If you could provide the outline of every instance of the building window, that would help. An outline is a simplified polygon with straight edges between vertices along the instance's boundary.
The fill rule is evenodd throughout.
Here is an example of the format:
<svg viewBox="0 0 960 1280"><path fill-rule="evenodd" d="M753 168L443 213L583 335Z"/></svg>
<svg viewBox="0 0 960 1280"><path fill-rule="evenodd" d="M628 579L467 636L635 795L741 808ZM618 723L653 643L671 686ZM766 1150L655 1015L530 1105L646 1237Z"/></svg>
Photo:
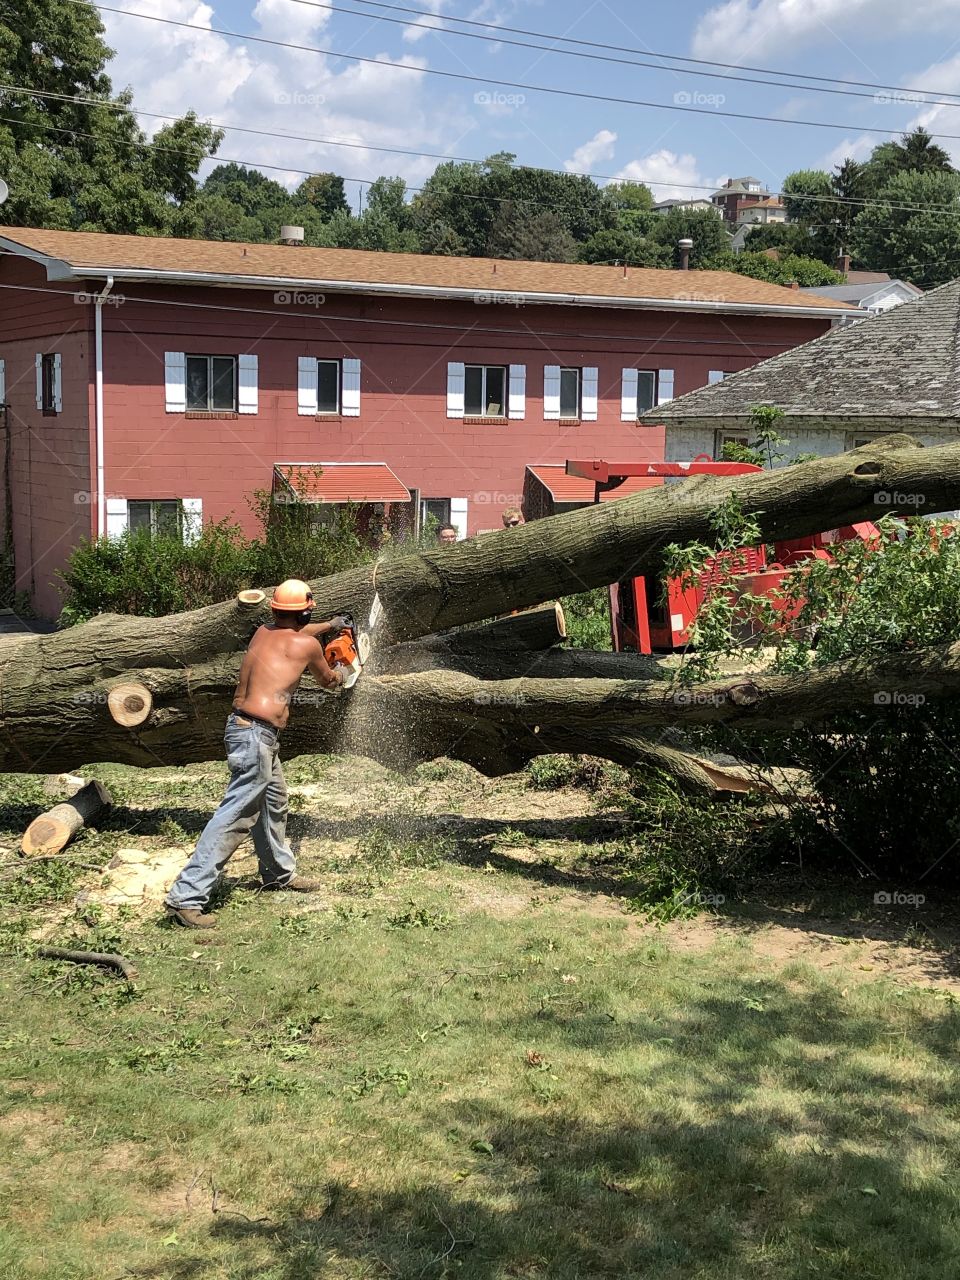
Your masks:
<svg viewBox="0 0 960 1280"><path fill-rule="evenodd" d="M172 500L129 500L127 506L127 526L131 532L142 529L147 530L151 537L165 536L183 539L183 507L180 499Z"/></svg>
<svg viewBox="0 0 960 1280"><path fill-rule="evenodd" d="M654 407L658 401L658 376L656 371L650 370L638 370L637 402L637 415L641 415Z"/></svg>
<svg viewBox="0 0 960 1280"><path fill-rule="evenodd" d="M724 460L724 445L731 442L745 449L750 447L748 434L741 432L720 430L715 433L715 443L714 458L719 461Z"/></svg>
<svg viewBox="0 0 960 1280"><path fill-rule="evenodd" d="M430 521L436 521L438 525L449 524L451 520L451 499L437 498L429 498L421 500L421 527L426 530Z"/></svg>
<svg viewBox="0 0 960 1280"><path fill-rule="evenodd" d="M338 414L341 410L341 389L342 383L341 364L339 360L322 360L317 361L317 414Z"/></svg>
<svg viewBox="0 0 960 1280"><path fill-rule="evenodd" d="M186 360L186 411L226 411L235 412L237 408L237 360L235 356L187 355Z"/></svg>
<svg viewBox="0 0 960 1280"><path fill-rule="evenodd" d="M507 371L504 366L465 365L464 410L466 417L489 417L500 418L506 416L506 401Z"/></svg>
<svg viewBox="0 0 960 1280"><path fill-rule="evenodd" d="M41 406L44 413L52 414L57 412L57 396L56 392L57 372L57 354L43 354L41 368Z"/></svg>
<svg viewBox="0 0 960 1280"><path fill-rule="evenodd" d="M560 419L579 419L581 415L581 370L577 368L560 368Z"/></svg>

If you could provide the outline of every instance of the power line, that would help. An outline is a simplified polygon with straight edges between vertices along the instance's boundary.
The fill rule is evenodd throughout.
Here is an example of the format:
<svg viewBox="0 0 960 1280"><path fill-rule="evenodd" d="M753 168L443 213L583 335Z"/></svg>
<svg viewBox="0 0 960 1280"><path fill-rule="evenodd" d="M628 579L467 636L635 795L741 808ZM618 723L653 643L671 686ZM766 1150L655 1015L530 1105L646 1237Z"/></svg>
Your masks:
<svg viewBox="0 0 960 1280"><path fill-rule="evenodd" d="M413 22L408 19L387 17L381 13L370 14L317 0L290 0L303 6L438 33L598 62L666 71L676 75L694 75L699 77L827 94L876 100L878 93L860 89L831 88L824 85L810 85L709 71L691 67L671 67L661 63L555 47L538 43L507 38L501 34L489 35L436 26L434 22ZM957 101L920 97L919 92L914 91L917 106L960 107L960 95L945 94ZM393 9L426 17L445 17L449 15L433 15L428 11L377 3L373 0L354 0L354 3L369 4L378 9ZM495 24L470 22L501 33L515 30ZM566 39L558 36L543 35L545 39ZM456 22L470 21L451 16L450 20ZM895 90L902 95L907 91Z"/></svg>
<svg viewBox="0 0 960 1280"><path fill-rule="evenodd" d="M766 75L782 76L825 83L886 90L893 92L925 94L940 91L915 88L816 75L812 73L783 70L675 55L654 50L640 49L498 24L460 17L445 13L438 14L400 5L383 3L378 0L351 0L368 7L415 14L458 24L484 28L490 30L531 36L584 47L639 54L644 56L689 63L699 66L716 66L732 70L744 70ZM403 24L424 27L428 30L451 31L449 27L439 27L428 24ZM804 90L813 89L812 85L789 83L785 87ZM946 97L960 98L960 94L943 91ZM294 2L307 4L312 0L294 0ZM675 70L666 66L664 70Z"/></svg>
<svg viewBox="0 0 960 1280"><path fill-rule="evenodd" d="M746 120L764 123L847 131L851 128L847 123L780 118L751 113L733 112L691 105L668 104L547 86L432 68L423 68L396 62L283 41L263 36L235 32L219 27L204 27L200 25L95 3L91 0L72 0L73 3L89 4L97 10L199 32L205 35L217 35L300 52L308 52L361 64L484 85L491 85L568 98L723 118ZM873 127L861 129L865 133L899 136L903 130ZM960 134L935 133L931 137L960 141Z"/></svg>
<svg viewBox="0 0 960 1280"><path fill-rule="evenodd" d="M482 164L482 160L440 153L431 153L408 149L379 147L367 144L205 121L210 128L278 139L433 159L449 163ZM167 121L179 121L182 116L139 109L126 102L55 93L21 86L0 83L0 92L16 93L35 98L130 112L135 115ZM773 193L818 203L863 207L869 205L897 211L958 213L958 207L927 204L920 205L871 197L857 198L798 191ZM561 171L538 166L521 165L516 167L559 176L579 177L633 185L658 186L703 191L715 191L713 186L624 179L612 175L579 171ZM531 207L553 209L552 205L522 197L478 196L460 192L459 198L471 200L479 199L502 203L511 202ZM23 121L8 117L0 117L3 121L23 127L49 128L53 131L90 138L95 136L81 131L57 127L44 121ZM305 174L315 172L259 162L228 159L224 162ZM160 146L156 149L172 154L193 157L193 152ZM344 177L345 181L371 186L375 179ZM136 146L157 144L113 139L120 145ZM426 188L405 185L404 191L419 192Z"/></svg>

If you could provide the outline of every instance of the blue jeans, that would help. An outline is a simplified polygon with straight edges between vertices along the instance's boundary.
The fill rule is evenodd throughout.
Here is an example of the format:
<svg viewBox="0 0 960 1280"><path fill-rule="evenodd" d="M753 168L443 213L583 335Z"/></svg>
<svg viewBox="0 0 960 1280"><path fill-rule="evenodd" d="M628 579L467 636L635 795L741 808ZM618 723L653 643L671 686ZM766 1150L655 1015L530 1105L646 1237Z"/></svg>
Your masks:
<svg viewBox="0 0 960 1280"><path fill-rule="evenodd" d="M227 719L224 740L231 776L222 802L202 833L192 857L169 890L165 903L174 908L201 909L206 905L226 864L247 835L251 833L263 884L282 886L295 875L295 858L286 842L287 790L279 757L279 730L234 712Z"/></svg>

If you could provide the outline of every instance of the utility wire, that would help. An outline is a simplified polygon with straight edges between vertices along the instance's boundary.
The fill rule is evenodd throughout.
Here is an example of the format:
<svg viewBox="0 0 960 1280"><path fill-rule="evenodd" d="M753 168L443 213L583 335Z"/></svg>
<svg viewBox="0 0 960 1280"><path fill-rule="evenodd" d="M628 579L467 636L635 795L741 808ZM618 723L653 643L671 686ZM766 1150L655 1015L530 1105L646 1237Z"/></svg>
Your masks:
<svg viewBox="0 0 960 1280"><path fill-rule="evenodd" d="M378 0L351 0L369 7L397 12L411 13L426 17L499 32L506 32L570 44L586 48L608 50L619 53L635 53L644 56L689 63L699 66L714 66L732 70L752 71L764 75L791 77L825 83L884 90L899 93L927 94L939 91L823 76L805 72L797 72L676 55L648 49L640 49L515 27L418 9L400 5L383 3ZM424 27L428 30L451 31L449 27L430 24L403 24ZM785 86L794 89L812 89L811 85L791 83ZM945 96L960 99L960 95L942 91ZM315 0L292 0L296 3L310 4ZM666 70L681 69L665 67Z"/></svg>
<svg viewBox="0 0 960 1280"><path fill-rule="evenodd" d="M412 149L380 147L375 145L273 131L204 120L209 127L226 132L238 132L262 137L433 159L451 163L482 164L482 160L441 153L429 153ZM20 86L0 83L0 93L21 94L34 98L129 112L133 115L173 122L181 120L182 116L143 110L125 102L56 93ZM871 197L857 198L798 191L772 193L819 203L861 207L870 205L898 211L960 213L960 207L892 201ZM655 186L713 192L717 188L704 184L687 184L626 179L611 175L581 171L555 170L539 166L519 165L513 169L529 169L558 176L577 177L634 185ZM462 192L457 198L510 202L533 207L554 209L554 205L519 197L477 196ZM60 129L43 121L25 121L10 117L0 117L2 121L25 127L49 128L54 131L86 137L95 136L78 130ZM267 164L257 161L227 160L227 162L298 173L312 173L316 171ZM158 147L160 151L191 157L193 153L172 148ZM370 186L376 179L345 177L344 180ZM113 139L120 144L132 146L152 146L156 144ZM423 187L405 186L405 191L424 191ZM201 160L213 160L212 156L203 156Z"/></svg>
<svg viewBox="0 0 960 1280"><path fill-rule="evenodd" d="M593 53L508 38L501 34L491 35L458 30L451 27L439 27L433 22L416 22L403 18L390 18L381 13L371 14L318 0L289 0L303 6L426 31L487 42L598 62L666 71L676 75L686 75L773 87L876 100L878 95L865 89L844 89L736 75L726 72L713 72L691 67L672 67L664 64L609 54ZM921 97L919 91L910 91L919 106L960 107L960 96L947 93L946 97L955 97L955 101ZM372 0L354 0L354 3L371 3L378 9L394 10L395 6L376 3ZM430 17L447 17L447 15L432 15L424 10L405 8L404 12ZM479 24L499 32L510 31L514 29L485 23ZM545 36L542 38L563 40L565 37ZM450 21L468 21L450 16ZM905 90L895 90L896 93L905 94Z"/></svg>
<svg viewBox="0 0 960 1280"><path fill-rule="evenodd" d="M752 113L734 112L691 105L668 104L541 85L432 68L417 67L404 63L352 54L214 27L206 27L191 23L108 6L88 0L71 0L102 11L188 30L302 52L308 52L355 63L483 85L491 85L567 98L668 111L791 126L850 131L849 123L779 118ZM860 130L865 133L899 136L903 130L872 127ZM935 133L931 137L960 141L960 134Z"/></svg>

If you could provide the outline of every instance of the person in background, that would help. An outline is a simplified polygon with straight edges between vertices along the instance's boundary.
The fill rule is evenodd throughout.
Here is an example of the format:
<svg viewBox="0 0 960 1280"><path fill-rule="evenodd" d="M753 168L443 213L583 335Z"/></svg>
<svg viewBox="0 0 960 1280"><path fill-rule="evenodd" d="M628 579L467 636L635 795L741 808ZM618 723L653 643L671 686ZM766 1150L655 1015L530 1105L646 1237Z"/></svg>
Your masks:
<svg viewBox="0 0 960 1280"><path fill-rule="evenodd" d="M448 545L458 542L458 533L456 528L451 524L441 524L437 530L437 542L441 545Z"/></svg>
<svg viewBox="0 0 960 1280"><path fill-rule="evenodd" d="M512 507L507 507L502 513L502 520L504 528L516 527L525 523L524 517L519 509Z"/></svg>

